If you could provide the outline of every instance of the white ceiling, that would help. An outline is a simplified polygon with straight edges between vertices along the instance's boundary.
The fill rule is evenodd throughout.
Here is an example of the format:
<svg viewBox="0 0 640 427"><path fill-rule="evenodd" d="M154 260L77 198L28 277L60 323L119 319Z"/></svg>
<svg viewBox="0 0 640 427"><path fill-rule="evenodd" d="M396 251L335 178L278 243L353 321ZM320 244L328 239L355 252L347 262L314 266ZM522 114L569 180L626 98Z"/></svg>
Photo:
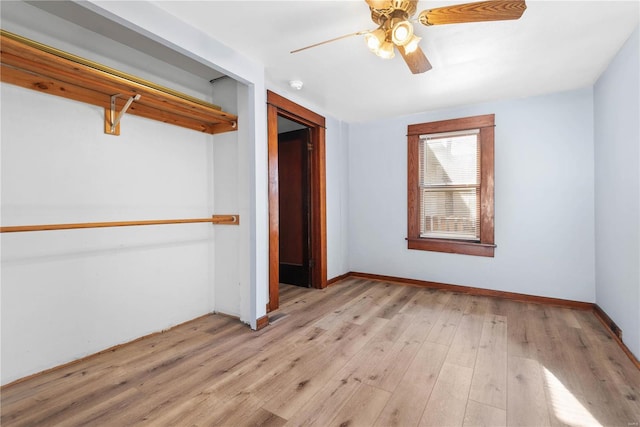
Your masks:
<svg viewBox="0 0 640 427"><path fill-rule="evenodd" d="M273 89L283 94L292 93L287 81L298 79L304 81L304 88L294 96L307 100L335 117L349 122L362 121L507 98L517 98L584 87L594 83L624 42L639 24L639 1L527 1L527 9L521 19L513 21L445 25L426 27L416 24L416 33L423 38L421 45L433 66L433 70L417 75L411 74L398 53L393 60L383 60L368 51L362 36L355 36L291 55L291 50L356 31L375 28L365 0L319 1L237 1L153 1L157 6L211 35L215 39L264 64L267 80ZM418 10L466 2L421 0Z"/></svg>

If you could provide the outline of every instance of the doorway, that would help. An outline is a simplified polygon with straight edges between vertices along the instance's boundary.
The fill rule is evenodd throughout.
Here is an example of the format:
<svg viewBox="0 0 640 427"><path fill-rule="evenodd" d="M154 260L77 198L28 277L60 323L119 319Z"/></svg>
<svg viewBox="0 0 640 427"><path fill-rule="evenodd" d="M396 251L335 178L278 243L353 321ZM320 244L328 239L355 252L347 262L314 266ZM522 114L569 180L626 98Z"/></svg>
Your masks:
<svg viewBox="0 0 640 427"><path fill-rule="evenodd" d="M278 172L279 194L279 282L283 283L306 287L310 287L311 283L310 270L311 265L310 200L310 158L312 147L309 128L278 116ZM296 130L281 131L288 128L293 128Z"/></svg>
<svg viewBox="0 0 640 427"><path fill-rule="evenodd" d="M279 307L280 259L281 249L279 240L287 238L287 232L281 233L280 202L280 191L278 119L285 119L302 127L297 137L305 141L307 150L308 203L307 226L298 229L308 229L306 265L301 267L302 274L308 277L307 286L315 288L325 288L327 279L326 252L326 198L325 175L325 118L272 92L267 91L268 132L269 204L269 300L266 311L273 311ZM301 148L305 145L300 142L290 144L291 151L300 148L296 155L304 157Z"/></svg>

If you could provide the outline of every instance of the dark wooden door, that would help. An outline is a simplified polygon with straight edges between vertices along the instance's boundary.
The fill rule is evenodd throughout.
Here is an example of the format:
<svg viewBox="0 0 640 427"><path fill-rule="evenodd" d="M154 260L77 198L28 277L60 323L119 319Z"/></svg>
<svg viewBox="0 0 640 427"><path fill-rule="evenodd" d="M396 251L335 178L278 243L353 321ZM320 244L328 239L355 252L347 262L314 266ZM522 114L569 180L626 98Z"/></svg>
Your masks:
<svg viewBox="0 0 640 427"><path fill-rule="evenodd" d="M280 282L302 286L310 286L310 241L309 224L310 202L309 157L309 133L308 129L294 131L280 134L278 140L279 222L279 270Z"/></svg>

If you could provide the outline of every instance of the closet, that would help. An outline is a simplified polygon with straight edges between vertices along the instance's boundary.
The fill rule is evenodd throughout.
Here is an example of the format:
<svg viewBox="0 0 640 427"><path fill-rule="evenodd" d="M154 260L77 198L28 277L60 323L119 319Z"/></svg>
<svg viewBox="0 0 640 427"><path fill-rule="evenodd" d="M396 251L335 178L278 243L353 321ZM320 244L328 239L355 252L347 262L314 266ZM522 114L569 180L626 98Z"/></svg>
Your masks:
<svg viewBox="0 0 640 427"><path fill-rule="evenodd" d="M154 83L4 30L0 30L0 81L18 86L98 106L104 108L104 133L116 136L120 134L120 124L125 114L131 114L210 134L237 131L237 116L225 112L218 106ZM121 221L62 224L0 226L1 233L71 229L210 222L214 224L225 224L238 225L239 215L213 215L209 218Z"/></svg>
<svg viewBox="0 0 640 427"><path fill-rule="evenodd" d="M185 56L175 56L123 43L88 28L75 25L25 2L9 2L2 10L3 30L0 35L0 88L2 92L1 163L2 206L1 249L2 384L111 348L213 312L233 316L247 324L249 317L245 289L249 289L246 270L249 234L248 208L248 139L236 113L242 110L242 84L228 77L212 85L209 81L221 73Z"/></svg>

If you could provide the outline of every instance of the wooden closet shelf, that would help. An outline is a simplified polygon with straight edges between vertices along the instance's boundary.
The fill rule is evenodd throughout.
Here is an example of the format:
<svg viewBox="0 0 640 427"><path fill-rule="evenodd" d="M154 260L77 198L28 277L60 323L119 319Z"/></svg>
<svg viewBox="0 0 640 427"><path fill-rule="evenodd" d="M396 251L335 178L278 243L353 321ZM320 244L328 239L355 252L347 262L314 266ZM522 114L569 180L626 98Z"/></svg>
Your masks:
<svg viewBox="0 0 640 427"><path fill-rule="evenodd" d="M110 121L111 103L111 96L118 95L115 99L116 111L121 111L129 99L140 95L125 112L131 114L211 134L237 130L237 116L223 111L220 107L125 73L2 30L0 30L0 78L4 82L98 106L105 108L105 117Z"/></svg>

